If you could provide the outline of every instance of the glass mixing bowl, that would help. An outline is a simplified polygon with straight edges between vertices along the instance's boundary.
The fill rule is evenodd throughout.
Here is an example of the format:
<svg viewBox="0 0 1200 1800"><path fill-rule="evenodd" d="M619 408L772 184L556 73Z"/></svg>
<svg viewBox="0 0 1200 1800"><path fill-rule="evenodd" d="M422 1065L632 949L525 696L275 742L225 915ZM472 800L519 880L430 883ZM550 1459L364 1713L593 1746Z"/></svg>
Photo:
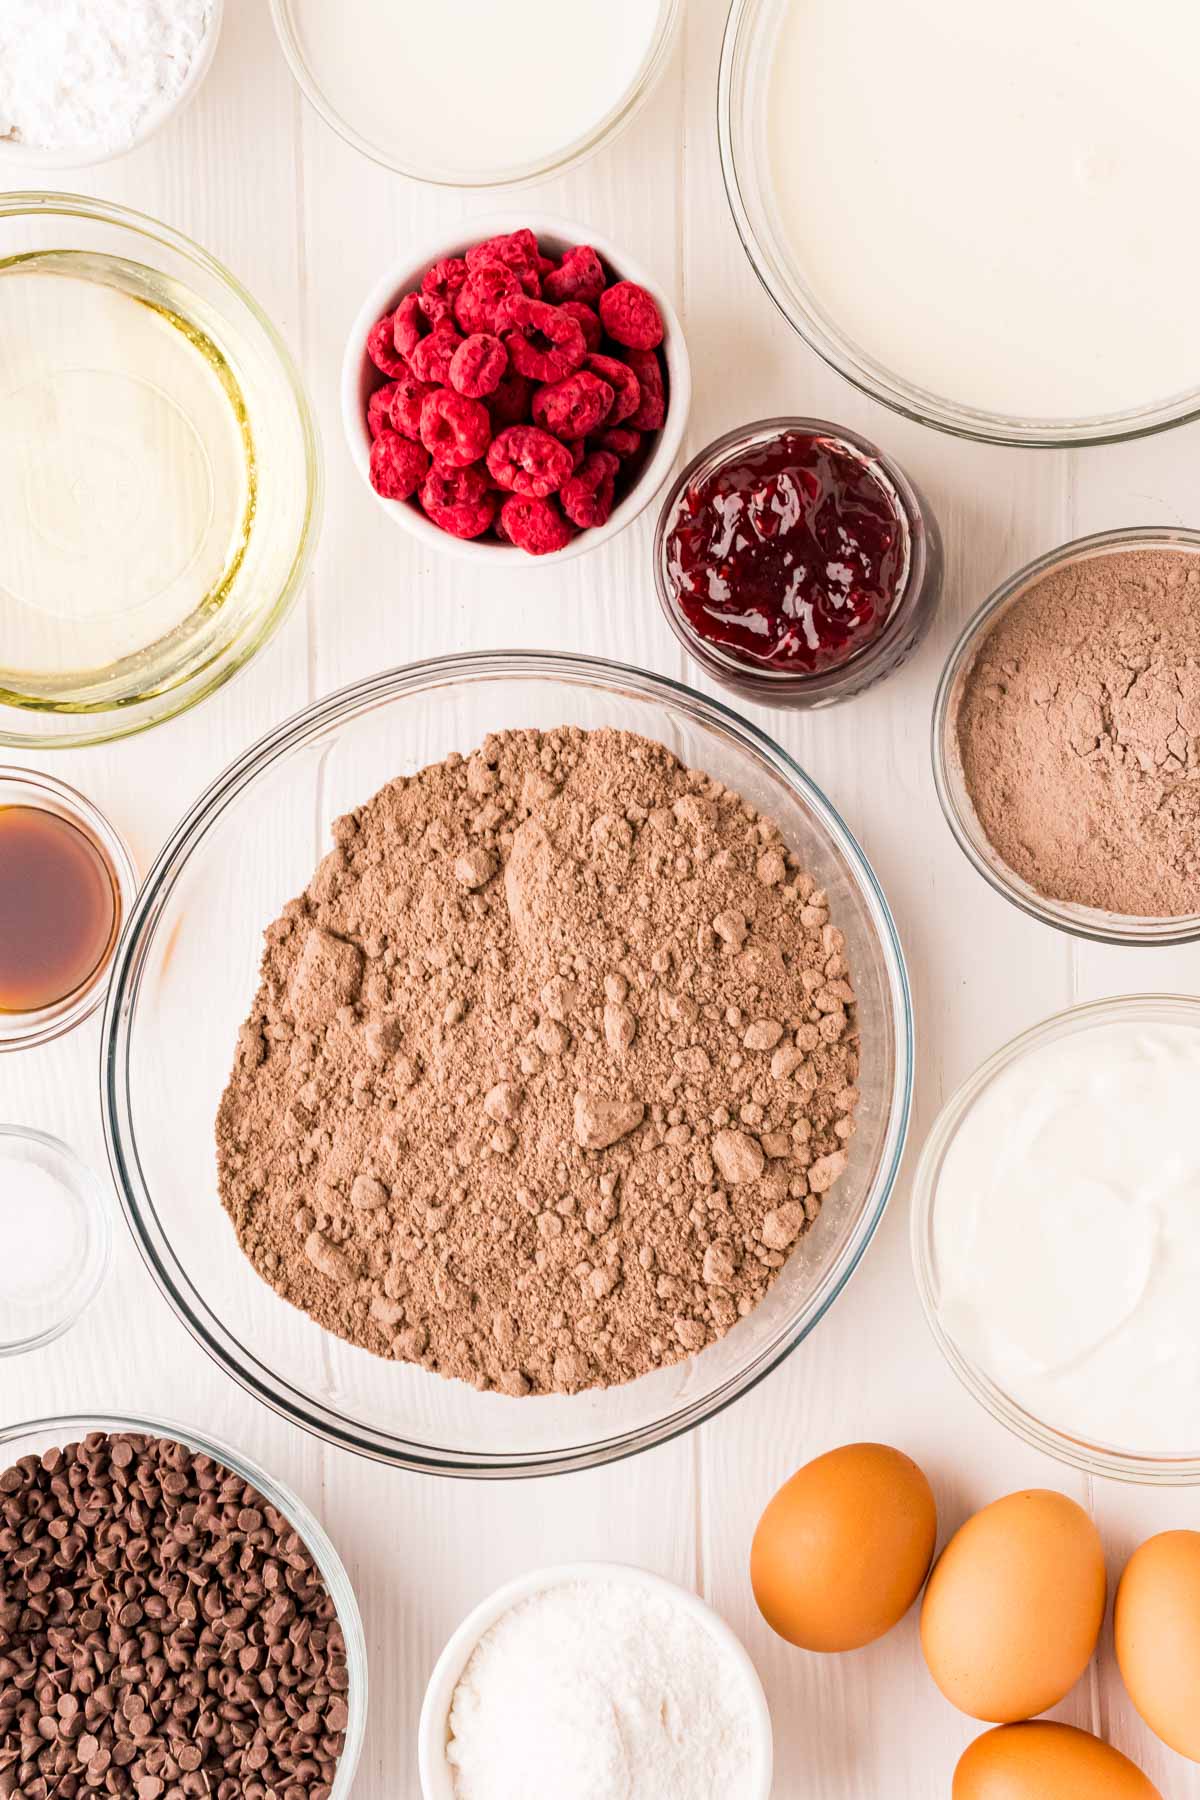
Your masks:
<svg viewBox="0 0 1200 1800"><path fill-rule="evenodd" d="M289 1521L306 1546L333 1601L345 1641L349 1685L346 1697L349 1714L344 1748L332 1789L331 1800L346 1800L351 1792L364 1738L368 1698L368 1671L365 1635L353 1587L338 1554L319 1522L297 1496L240 1453L216 1440L169 1421L138 1416L99 1413L48 1417L0 1427L0 1471L12 1466L25 1455L41 1456L45 1451L77 1441L92 1432L146 1434L170 1439L197 1453L209 1456L250 1484Z"/></svg>
<svg viewBox="0 0 1200 1800"><path fill-rule="evenodd" d="M317 431L297 369L274 326L237 280L201 247L150 217L107 202L57 192L0 195L0 746L40 749L96 743L137 733L194 705L236 674L278 629L297 595L314 551L322 508L322 469ZM4 329L18 325L21 353L4 358Z"/></svg>
<svg viewBox="0 0 1200 1800"><path fill-rule="evenodd" d="M986 410L922 387L872 354L822 304L787 244L774 195L768 148L771 77L780 22L797 0L732 0L723 41L718 86L718 130L723 177L735 225L754 272L775 305L810 348L855 386L906 417L958 436L988 442L1037 447L1078 446L1125 440L1159 431L1200 416L1200 392L1195 388L1123 413L1087 418L1036 418ZM838 146L815 144L812 153L837 169ZM928 304L936 315L939 295L931 291Z"/></svg>
<svg viewBox="0 0 1200 1800"><path fill-rule="evenodd" d="M150 1270L188 1328L230 1374L283 1415L333 1443L410 1470L479 1477L537 1475L592 1466L662 1442L707 1418L750 1388L808 1335L848 1280L878 1224L896 1176L910 1110L913 1045L908 979L891 914L872 870L840 818L805 774L768 738L720 705L662 677L589 658L503 652L443 659L381 674L318 702L254 746L203 795L170 839L146 881L117 954L104 1026L103 1103L111 1164L130 1226ZM626 1385L576 1395L514 1399L373 1356L327 1333L267 1288L243 1255L217 1198L213 1122L257 979L261 931L307 883L327 845L330 822L397 776L477 745L492 730L563 726L623 728L663 742L685 762L708 771L775 818L793 848L829 894L832 916L845 931L863 1038L862 1098L847 1170L759 1308L699 1356Z"/></svg>

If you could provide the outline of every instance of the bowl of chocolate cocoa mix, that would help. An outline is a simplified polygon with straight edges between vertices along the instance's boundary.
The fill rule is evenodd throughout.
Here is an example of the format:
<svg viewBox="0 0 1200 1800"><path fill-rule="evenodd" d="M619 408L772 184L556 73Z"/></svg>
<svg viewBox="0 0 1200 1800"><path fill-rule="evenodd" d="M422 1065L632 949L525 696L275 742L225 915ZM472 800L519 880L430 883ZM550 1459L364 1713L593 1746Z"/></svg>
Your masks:
<svg viewBox="0 0 1200 1800"><path fill-rule="evenodd" d="M912 1026L904 962L887 904L862 851L829 803L780 748L724 707L663 678L587 658L506 652L446 659L385 673L317 703L249 751L191 809L148 878L118 955L105 1027L104 1102L111 1161L129 1225L151 1271L185 1323L228 1372L293 1421L330 1441L409 1469L493 1477L583 1468L659 1443L735 1400L804 1339L844 1286L873 1234L894 1182L910 1110Z"/></svg>
<svg viewBox="0 0 1200 1800"><path fill-rule="evenodd" d="M1030 563L1000 587L969 622L949 657L934 704L932 749L937 793L951 831L969 861L992 887L1026 914L1069 934L1118 945L1177 944L1200 938L1200 533L1176 528L1133 528L1081 538Z"/></svg>

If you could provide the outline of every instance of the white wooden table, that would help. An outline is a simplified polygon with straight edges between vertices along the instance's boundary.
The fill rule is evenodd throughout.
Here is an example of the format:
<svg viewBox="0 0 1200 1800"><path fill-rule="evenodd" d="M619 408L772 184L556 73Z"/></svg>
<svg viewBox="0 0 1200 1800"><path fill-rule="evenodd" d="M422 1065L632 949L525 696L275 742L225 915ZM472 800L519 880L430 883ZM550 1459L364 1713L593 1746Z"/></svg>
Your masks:
<svg viewBox="0 0 1200 1800"><path fill-rule="evenodd" d="M912 1617L878 1646L842 1659L813 1659L777 1641L757 1617L745 1572L751 1531L774 1487L810 1456L839 1442L871 1437L903 1446L932 1476L946 1529L996 1495L1027 1485L1057 1486L1092 1508L1116 1570L1141 1538L1173 1525L1200 1525L1200 1499L1088 1481L1022 1447L961 1392L926 1332L909 1270L906 1177L861 1270L818 1332L755 1392L708 1427L656 1452L591 1475L484 1486L394 1474L300 1436L223 1376L171 1315L122 1231L111 1281L83 1324L53 1348L0 1366L0 1417L6 1421L76 1408L147 1410L192 1423L238 1444L293 1485L322 1517L346 1561L365 1613L373 1706L356 1792L365 1800L419 1800L413 1738L425 1676L461 1613L502 1579L553 1559L612 1558L643 1564L700 1591L744 1637L766 1684L777 1730L778 1800L943 1800L973 1726L942 1701L923 1667ZM715 89L724 0L690 0L682 42L649 107L617 143L565 178L525 190L530 206L572 216L627 244L675 293L697 377L690 447L753 416L796 411L854 425L896 453L934 502L947 540L948 585L940 619L912 665L852 705L813 717L754 714L814 775L860 836L897 913L914 983L919 1043L917 1104L907 1171L941 1100L993 1047L1071 1001L1140 988L1200 988L1200 951L1116 951L1074 943L1023 918L982 884L955 848L935 803L927 745L932 689L959 622L1001 578L1032 555L1088 530L1140 523L1197 523L1200 439L1195 427L1135 445L1074 454L1024 453L963 445L890 416L829 373L776 314L754 279L727 215L715 143ZM125 745L34 759L82 786L126 831L144 868L185 806L237 751L320 694L381 668L440 652L504 645L602 653L697 681L659 616L650 573L651 514L605 548L558 571L535 566L485 582L459 562L422 553L384 517L360 485L342 441L336 387L346 331L367 287L406 243L496 207L495 197L426 189L379 170L330 133L296 90L274 38L265 0L231 0L215 67L193 110L143 151L65 183L168 219L231 265L273 316L301 359L324 431L330 502L314 575L284 632L237 683L184 719ZM50 1129L102 1168L96 1021L59 1044L0 1060L0 1118ZM1200 1771L1152 1741L1124 1696L1107 1631L1100 1660L1060 1716L1101 1732L1138 1759L1170 1800L1200 1800Z"/></svg>

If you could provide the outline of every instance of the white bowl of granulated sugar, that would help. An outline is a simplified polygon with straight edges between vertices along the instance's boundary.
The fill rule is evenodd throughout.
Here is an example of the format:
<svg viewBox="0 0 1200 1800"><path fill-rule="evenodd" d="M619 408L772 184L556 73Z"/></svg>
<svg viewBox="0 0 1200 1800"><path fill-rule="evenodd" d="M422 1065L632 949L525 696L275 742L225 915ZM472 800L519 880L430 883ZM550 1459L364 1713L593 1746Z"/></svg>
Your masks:
<svg viewBox="0 0 1200 1800"><path fill-rule="evenodd" d="M425 1696L418 1734L419 1764L424 1800L591 1800L609 1800L617 1792L631 1800L769 1800L773 1769L773 1734L765 1695L749 1655L729 1627L695 1595L648 1571L615 1563L578 1563L534 1571L500 1588L470 1614L454 1633L434 1668Z"/></svg>
<svg viewBox="0 0 1200 1800"><path fill-rule="evenodd" d="M35 0L0 0L0 176L8 168L68 169L107 162L142 145L191 101L212 64L223 18L224 0L173 0L169 7L156 0Z"/></svg>

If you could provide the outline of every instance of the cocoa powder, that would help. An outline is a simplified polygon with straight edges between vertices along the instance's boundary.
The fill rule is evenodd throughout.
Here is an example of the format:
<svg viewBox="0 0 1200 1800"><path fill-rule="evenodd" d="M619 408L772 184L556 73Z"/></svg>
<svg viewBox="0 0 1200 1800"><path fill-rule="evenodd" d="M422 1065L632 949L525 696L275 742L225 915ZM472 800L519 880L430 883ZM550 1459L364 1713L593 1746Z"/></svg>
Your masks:
<svg viewBox="0 0 1200 1800"><path fill-rule="evenodd" d="M1147 919L1200 913L1200 558L1181 550L1134 550L1102 555L1049 574L1018 600L987 637L964 684L956 725L963 774L979 823L1000 858L1039 893L1057 900Z"/></svg>
<svg viewBox="0 0 1200 1800"><path fill-rule="evenodd" d="M389 786L334 827L335 845L304 892L267 931L260 985L216 1123L221 1196L246 1254L273 1288L328 1329L366 1349L516 1396L622 1382L699 1351L756 1306L845 1165L857 1101L858 1033L842 933L776 827L713 778L685 768L665 747L623 732L511 731Z"/></svg>

